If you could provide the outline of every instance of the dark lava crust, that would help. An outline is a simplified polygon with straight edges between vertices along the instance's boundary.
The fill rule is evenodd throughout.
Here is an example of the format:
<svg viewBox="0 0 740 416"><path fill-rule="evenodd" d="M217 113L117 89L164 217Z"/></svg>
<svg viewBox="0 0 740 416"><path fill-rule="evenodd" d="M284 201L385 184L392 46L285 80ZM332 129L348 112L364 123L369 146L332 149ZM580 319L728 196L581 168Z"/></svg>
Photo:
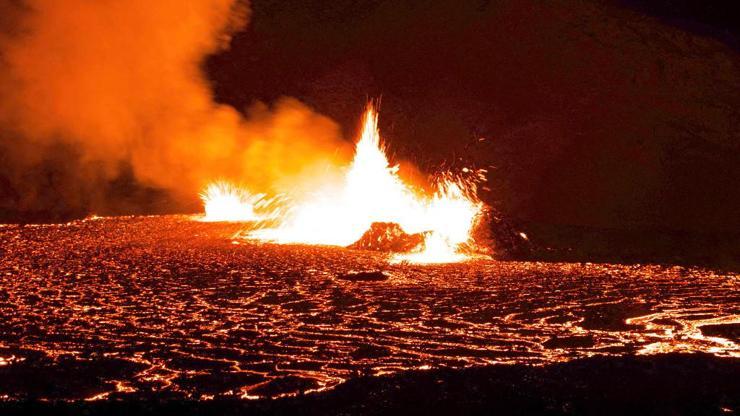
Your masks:
<svg viewBox="0 0 740 416"><path fill-rule="evenodd" d="M431 404L439 397L463 398L463 393L436 391L425 374L441 374L441 385L457 386L478 399L495 390L514 395L502 385L528 386L532 377L559 378L529 365L565 368L595 355L594 376L602 365L636 355L707 352L725 360L740 356L736 333L740 317L740 278L735 274L697 268L606 264L475 261L463 264L425 266L388 264L384 253L326 247L284 246L231 240L241 225L205 223L178 216L110 218L41 226L0 225L0 401L109 399L236 400L240 398L274 398L312 393L339 401L332 389L360 389L349 395L373 409L370 401L393 394L397 382L401 391L428 390ZM547 402L545 395L569 392L550 384L530 394L546 400L536 406L556 406L574 401ZM588 366L580 376L563 381L577 392L588 382ZM480 377L488 371L500 384L487 385ZM504 363L485 370L450 370ZM712 403L727 403L717 396Z"/></svg>

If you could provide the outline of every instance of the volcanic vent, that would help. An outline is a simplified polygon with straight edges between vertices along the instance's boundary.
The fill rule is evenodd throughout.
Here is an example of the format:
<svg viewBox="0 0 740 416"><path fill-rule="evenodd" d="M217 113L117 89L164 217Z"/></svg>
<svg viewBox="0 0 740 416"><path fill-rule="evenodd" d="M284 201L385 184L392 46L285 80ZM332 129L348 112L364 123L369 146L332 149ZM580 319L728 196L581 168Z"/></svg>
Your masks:
<svg viewBox="0 0 740 416"><path fill-rule="evenodd" d="M364 113L361 135L356 144L353 160L348 166L339 167L340 174L315 178L313 191L303 195L297 195L288 190L278 198L269 201L245 189L217 183L211 184L202 196L206 207L206 220L244 220L264 219L260 225L242 234L243 238L279 243L290 243L347 246L354 248L396 252L391 261L419 263L448 263L466 260L480 255L483 250L473 237L473 231L479 225L485 205L476 196L476 180L454 176L451 172L443 173L433 185L434 192L427 192L410 184L399 175L399 166L390 164L378 128L378 112L371 102Z"/></svg>

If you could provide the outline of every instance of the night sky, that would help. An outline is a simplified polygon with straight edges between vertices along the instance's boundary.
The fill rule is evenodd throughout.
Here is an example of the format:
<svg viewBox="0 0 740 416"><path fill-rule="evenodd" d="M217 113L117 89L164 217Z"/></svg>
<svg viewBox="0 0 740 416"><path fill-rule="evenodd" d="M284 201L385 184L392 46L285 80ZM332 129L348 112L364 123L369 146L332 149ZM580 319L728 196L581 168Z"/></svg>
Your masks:
<svg viewBox="0 0 740 416"><path fill-rule="evenodd" d="M230 49L210 57L204 65L218 101L242 110L259 100L270 103L284 96L295 97L338 122L349 140L356 133L359 115L368 98L381 97L381 130L392 154L399 160L411 160L429 174L442 167L474 166L489 169L489 182L483 198L513 222L629 229L655 229L719 232L740 231L740 67L737 22L729 1L619 1L449 1L253 0L249 26L232 39ZM184 210L193 202L169 201L163 191L140 187L124 168L122 176L105 186L107 198L121 200L115 212L160 212ZM74 182L74 160L63 157L42 167L44 201L51 201L41 215L55 216L55 210L70 210L55 197L55 176L65 183ZM0 174L0 190L6 198L0 210L6 220L24 216L13 205L23 187ZM85 212L84 204L71 212ZM4 156L6 167L14 164Z"/></svg>

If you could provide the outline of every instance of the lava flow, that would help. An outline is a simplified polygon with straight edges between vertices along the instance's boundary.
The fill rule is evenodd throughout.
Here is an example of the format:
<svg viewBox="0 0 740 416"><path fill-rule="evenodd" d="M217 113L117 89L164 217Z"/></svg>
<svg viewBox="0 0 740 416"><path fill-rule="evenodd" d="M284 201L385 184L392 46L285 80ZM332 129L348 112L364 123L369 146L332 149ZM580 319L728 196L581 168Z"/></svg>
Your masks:
<svg viewBox="0 0 740 416"><path fill-rule="evenodd" d="M398 172L398 167L390 164L381 141L378 126L378 112L369 104L364 115L362 133L356 145L354 158L339 181L327 178L322 180L308 197L290 201L269 227L252 230L246 234L246 238L271 242L347 246L357 241L376 223L393 223L399 225L404 233L421 236L420 243L408 252L394 254L393 261L419 263L446 263L462 261L475 256L469 248L476 246L472 234L481 216L484 206L475 194L475 181L454 179L448 174L436 184L436 192L429 195L403 181ZM205 192L203 196L206 207L206 219L219 220L255 220L250 204L257 203L258 199L250 199L246 205L240 195L250 195L246 191L233 188L214 187L207 188L218 192Z"/></svg>
<svg viewBox="0 0 740 416"><path fill-rule="evenodd" d="M246 240L235 246L227 238L244 226L239 223L205 223L178 216L101 218L54 225L0 225L0 404L5 400L129 399L163 397L188 399L277 397L330 389L361 374L379 375L433 368L455 369L496 364L550 364L590 357L614 358L670 352L698 353L734 360L740 359L740 274L693 267L575 263L481 261L420 267L403 264L387 265L385 255L330 247L262 244ZM383 271L379 280L346 279L357 271Z"/></svg>

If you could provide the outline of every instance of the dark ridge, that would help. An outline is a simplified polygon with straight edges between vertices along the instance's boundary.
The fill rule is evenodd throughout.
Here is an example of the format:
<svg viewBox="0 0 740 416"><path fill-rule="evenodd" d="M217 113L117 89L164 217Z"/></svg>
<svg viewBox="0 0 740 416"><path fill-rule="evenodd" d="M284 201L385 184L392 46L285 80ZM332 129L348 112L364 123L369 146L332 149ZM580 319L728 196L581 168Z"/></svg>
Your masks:
<svg viewBox="0 0 740 416"><path fill-rule="evenodd" d="M725 43L735 48L739 48L740 24L740 16L737 12L737 2L732 0L715 0L711 1L697 0L617 0L618 4L634 9L642 13L653 16L668 24L702 35L712 37Z"/></svg>
<svg viewBox="0 0 740 416"><path fill-rule="evenodd" d="M702 266L727 270L740 270L740 233L730 230L724 233L698 232L682 231L648 228L622 229L608 229L592 227L529 223L521 223L516 228L525 232L530 242L529 250L510 257L516 259L564 262L603 262L625 264L635 264L642 263Z"/></svg>

